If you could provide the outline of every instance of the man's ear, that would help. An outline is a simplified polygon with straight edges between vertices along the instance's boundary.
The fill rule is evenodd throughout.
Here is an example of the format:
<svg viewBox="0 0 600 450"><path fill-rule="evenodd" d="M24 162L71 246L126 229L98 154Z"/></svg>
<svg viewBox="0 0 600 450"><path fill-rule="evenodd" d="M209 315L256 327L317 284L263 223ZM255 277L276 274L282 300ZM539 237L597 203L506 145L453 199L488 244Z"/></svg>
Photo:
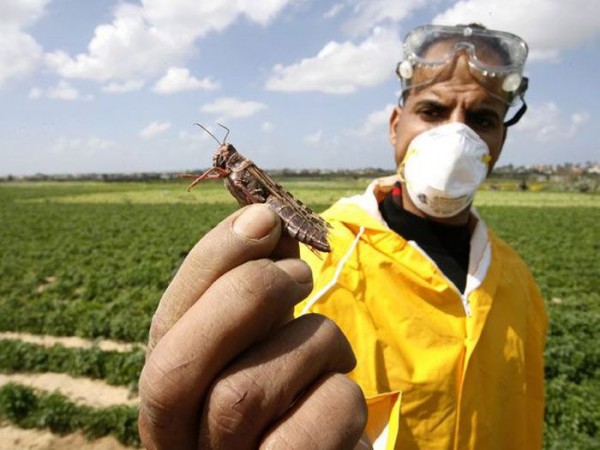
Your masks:
<svg viewBox="0 0 600 450"><path fill-rule="evenodd" d="M495 166L495 165L500 158L507 136L508 127L504 125L503 130L503 132L501 144L498 153L492 161L488 168L487 176L489 176L492 172Z"/></svg>
<svg viewBox="0 0 600 450"><path fill-rule="evenodd" d="M503 129L503 133L501 147L501 151L505 143L507 136L508 127L506 126L504 126Z"/></svg>
<svg viewBox="0 0 600 450"><path fill-rule="evenodd" d="M398 138L397 131L397 127L399 119L403 111L400 106L395 106L390 116L389 123L389 137L391 145L395 147Z"/></svg>

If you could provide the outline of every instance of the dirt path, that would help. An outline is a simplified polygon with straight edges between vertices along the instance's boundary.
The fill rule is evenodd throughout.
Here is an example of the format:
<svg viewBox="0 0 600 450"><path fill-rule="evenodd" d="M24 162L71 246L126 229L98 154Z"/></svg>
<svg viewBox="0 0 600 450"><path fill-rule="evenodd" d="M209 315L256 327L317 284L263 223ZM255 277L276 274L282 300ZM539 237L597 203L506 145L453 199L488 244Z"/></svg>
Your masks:
<svg viewBox="0 0 600 450"><path fill-rule="evenodd" d="M63 374L51 373L45 373L41 374L0 374L0 386L4 385L11 382L17 383L48 392L57 391L71 400L76 403L83 404L99 408L123 404L132 405L137 403L137 397L133 397L127 388L118 386L112 386L98 380L94 380L86 378L78 378Z"/></svg>
<svg viewBox="0 0 600 450"><path fill-rule="evenodd" d="M69 348L88 348L97 345L101 350L106 351L129 352L135 347L145 347L141 344L136 344L126 343L109 340L91 340L78 337L62 337L43 335L36 335L27 333L11 332L0 332L0 339L14 340L18 340L43 346L50 347L56 344L60 344Z"/></svg>
<svg viewBox="0 0 600 450"><path fill-rule="evenodd" d="M85 437L79 433L72 434L64 436L58 436L44 430L35 430L37 429L26 430L11 426L7 424L0 423L0 450L127 450L132 449L121 444L114 438L109 436L93 441L87 441Z"/></svg>
<svg viewBox="0 0 600 450"><path fill-rule="evenodd" d="M45 391L58 391L76 403L99 407L105 407L122 404L133 404L137 403L137 398L131 398L127 388L111 386L99 381L82 378L75 378L62 374L46 373L44 374L14 374L8 375L0 374L0 386L10 382L14 382ZM114 438L110 436L89 442L80 432L64 436L56 435L47 430L25 430L6 423L0 423L0 450L123 450L131 448L120 443Z"/></svg>
<svg viewBox="0 0 600 450"><path fill-rule="evenodd" d="M135 405L138 401L137 396L133 396L126 387L109 385L102 381L76 377L57 373L29 374L18 373L16 374L0 374L0 386L12 382L49 392L57 391L73 402L99 408L117 405ZM7 423L0 422L0 450L126 450L132 448L125 446L110 436L92 441L88 441L80 432L64 436L56 435L47 430L39 430L35 429L25 430ZM25 333L1 332L0 339L19 340L49 347L58 344L72 348L88 348L97 344L103 351L112 351L127 352L132 350L135 345L107 340L93 341L75 337L42 336Z"/></svg>

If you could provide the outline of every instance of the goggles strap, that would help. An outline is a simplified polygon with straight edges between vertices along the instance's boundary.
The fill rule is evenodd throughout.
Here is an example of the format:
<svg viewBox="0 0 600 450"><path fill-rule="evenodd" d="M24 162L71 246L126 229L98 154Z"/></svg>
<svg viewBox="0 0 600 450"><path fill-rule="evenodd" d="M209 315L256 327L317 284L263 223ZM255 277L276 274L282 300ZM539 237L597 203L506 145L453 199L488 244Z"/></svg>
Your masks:
<svg viewBox="0 0 600 450"><path fill-rule="evenodd" d="M521 96L522 105L512 118L504 123L504 127L509 127L516 124L522 117L525 113L527 109L527 105L523 97Z"/></svg>

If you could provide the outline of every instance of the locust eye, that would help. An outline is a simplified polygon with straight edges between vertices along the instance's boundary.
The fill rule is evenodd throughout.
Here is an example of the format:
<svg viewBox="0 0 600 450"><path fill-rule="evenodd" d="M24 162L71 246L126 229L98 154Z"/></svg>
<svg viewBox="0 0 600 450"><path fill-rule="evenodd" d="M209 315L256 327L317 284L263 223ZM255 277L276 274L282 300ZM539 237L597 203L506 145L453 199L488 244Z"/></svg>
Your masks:
<svg viewBox="0 0 600 450"><path fill-rule="evenodd" d="M214 154L213 161L213 166L218 167L224 168L225 163L225 159L221 151L218 151L218 152Z"/></svg>
<svg viewBox="0 0 600 450"><path fill-rule="evenodd" d="M214 155L213 160L213 166L222 168L226 169L227 163L234 149L230 144L225 144L220 147Z"/></svg>

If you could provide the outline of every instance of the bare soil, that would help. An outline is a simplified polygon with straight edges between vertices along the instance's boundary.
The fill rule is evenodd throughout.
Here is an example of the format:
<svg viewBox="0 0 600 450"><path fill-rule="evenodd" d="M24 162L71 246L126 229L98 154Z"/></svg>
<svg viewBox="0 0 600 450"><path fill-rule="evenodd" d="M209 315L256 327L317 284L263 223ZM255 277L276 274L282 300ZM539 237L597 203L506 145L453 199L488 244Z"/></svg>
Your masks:
<svg viewBox="0 0 600 450"><path fill-rule="evenodd" d="M0 386L12 382L28 386L36 389L50 392L57 391L74 402L100 408L116 405L138 403L138 398L125 387L108 385L102 381L83 378L72 377L68 375L55 373L31 374L0 374ZM132 449L118 442L114 437L109 436L89 442L80 432L63 436L56 435L47 430L29 429L22 429L5 422L0 422L0 450L121 450ZM34 343L40 345L51 346L57 343L68 347L86 348L96 344L104 351L129 351L134 347L130 344L108 341L92 341L74 337L37 336L25 333L4 332L0 334L0 339L11 339Z"/></svg>
<svg viewBox="0 0 600 450"><path fill-rule="evenodd" d="M58 344L68 348L89 348L96 345L103 351L129 352L135 347L144 347L144 344L134 344L108 340L92 340L71 336L67 337L47 336L36 335L27 333L13 332L0 332L0 339L15 340L31 343L48 347Z"/></svg>
<svg viewBox="0 0 600 450"><path fill-rule="evenodd" d="M55 435L48 431L44 430L31 429L27 430L15 427L8 424L0 423L0 450L127 450L132 449L121 444L114 438L110 436L92 441L88 441L82 434L78 433L62 436Z"/></svg>

